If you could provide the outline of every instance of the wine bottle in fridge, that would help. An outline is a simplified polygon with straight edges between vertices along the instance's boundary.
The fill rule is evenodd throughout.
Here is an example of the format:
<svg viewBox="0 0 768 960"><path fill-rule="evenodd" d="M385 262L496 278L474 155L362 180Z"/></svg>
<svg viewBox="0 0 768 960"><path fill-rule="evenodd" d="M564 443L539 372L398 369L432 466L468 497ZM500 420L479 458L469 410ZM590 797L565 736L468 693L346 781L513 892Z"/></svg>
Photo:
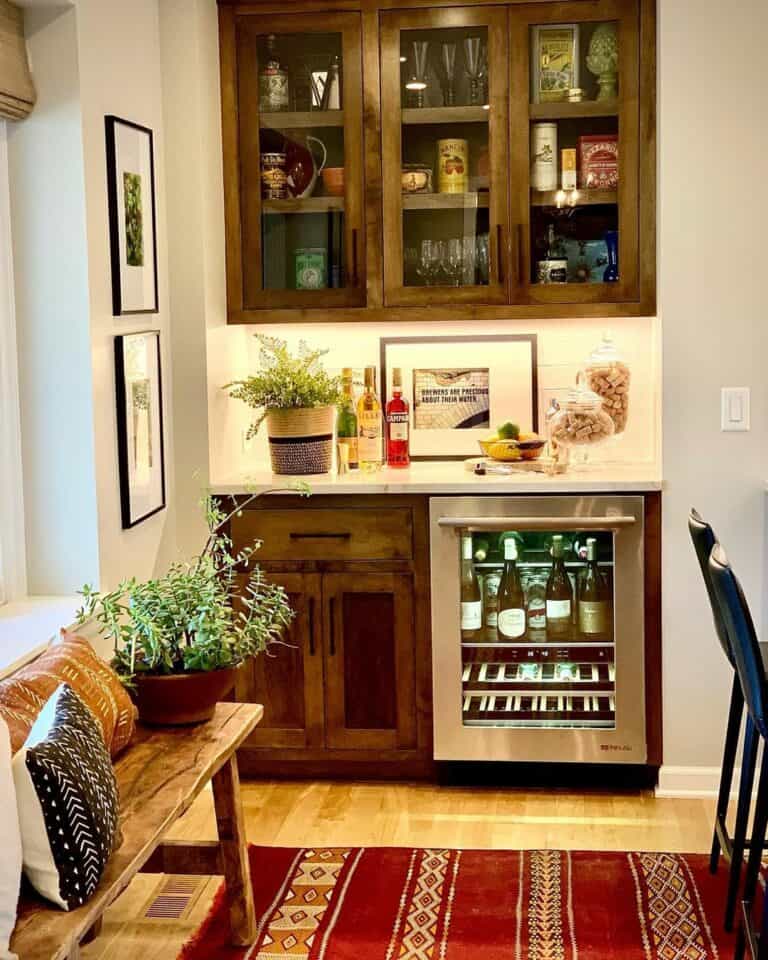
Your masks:
<svg viewBox="0 0 768 960"><path fill-rule="evenodd" d="M478 639L482 631L482 603L480 585L474 568L473 557L472 539L471 535L465 535L462 539L462 554L460 588L461 614L461 635L463 641L472 641Z"/></svg>

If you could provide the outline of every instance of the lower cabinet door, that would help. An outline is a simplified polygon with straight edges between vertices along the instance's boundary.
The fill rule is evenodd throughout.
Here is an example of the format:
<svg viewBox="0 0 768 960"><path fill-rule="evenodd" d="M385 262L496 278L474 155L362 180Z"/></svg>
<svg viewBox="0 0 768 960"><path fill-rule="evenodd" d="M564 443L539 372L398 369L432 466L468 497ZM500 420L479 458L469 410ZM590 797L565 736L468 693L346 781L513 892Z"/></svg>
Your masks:
<svg viewBox="0 0 768 960"><path fill-rule="evenodd" d="M324 649L326 686L326 744L329 749L406 750L416 747L415 647L414 632L414 586L411 576L386 573L358 573L324 574L322 585L326 643Z"/></svg>
<svg viewBox="0 0 768 960"><path fill-rule="evenodd" d="M236 693L238 701L264 704L264 714L262 720L246 744L253 747L298 749L323 748L324 742L323 669L321 607L321 580L318 574L282 574L267 572L268 580L285 587L296 616L284 638L284 643L272 645L268 653L263 653L243 666L239 672Z"/></svg>

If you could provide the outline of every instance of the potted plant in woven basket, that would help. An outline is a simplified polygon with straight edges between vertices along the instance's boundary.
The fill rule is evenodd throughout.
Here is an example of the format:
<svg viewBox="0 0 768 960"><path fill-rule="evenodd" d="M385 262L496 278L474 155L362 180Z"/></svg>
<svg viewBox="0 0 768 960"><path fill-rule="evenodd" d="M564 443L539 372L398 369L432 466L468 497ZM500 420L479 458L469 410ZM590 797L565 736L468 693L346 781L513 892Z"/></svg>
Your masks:
<svg viewBox="0 0 768 960"><path fill-rule="evenodd" d="M203 502L210 534L202 552L191 560L174 562L164 576L141 583L134 578L120 583L114 591L100 594L87 585L81 591L85 601L78 615L78 623L94 618L107 638L114 640L113 666L133 695L142 722L161 725L188 724L210 720L217 702L225 698L234 687L237 671L244 662L281 642L281 635L294 617L284 589L268 582L253 558L261 542L236 552L226 531L230 520L261 493L242 502L234 501L234 510L227 512L220 501L208 495ZM296 491L308 495L308 487Z"/></svg>
<svg viewBox="0 0 768 960"><path fill-rule="evenodd" d="M297 355L291 354L285 341L264 335L256 335L261 345L259 372L243 380L235 381L225 386L232 398L240 400L256 411L257 415L247 434L248 439L257 433L262 423L266 420L273 473L283 475L327 474L332 465L334 425L337 405L342 397L340 378L329 375L322 366L321 359L327 351L313 349L301 341Z"/></svg>

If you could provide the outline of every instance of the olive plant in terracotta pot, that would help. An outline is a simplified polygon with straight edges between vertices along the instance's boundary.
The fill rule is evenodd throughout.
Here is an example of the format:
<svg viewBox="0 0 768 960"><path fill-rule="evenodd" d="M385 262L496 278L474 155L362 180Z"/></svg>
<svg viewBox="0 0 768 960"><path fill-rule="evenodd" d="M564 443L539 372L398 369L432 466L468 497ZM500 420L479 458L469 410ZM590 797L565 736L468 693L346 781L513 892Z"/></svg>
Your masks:
<svg viewBox="0 0 768 960"><path fill-rule="evenodd" d="M300 342L297 355L291 354L285 341L264 335L256 335L260 345L260 371L246 378L226 385L230 397L240 400L256 411L256 417L247 434L250 439L266 419L273 473L283 475L326 474L332 468L333 436L337 405L342 399L341 380L326 373L320 360L327 351L311 348L304 342Z"/></svg>
<svg viewBox="0 0 768 960"><path fill-rule="evenodd" d="M255 494L227 511L219 500L207 494L203 502L210 535L202 552L190 560L174 562L165 575L145 582L127 579L109 593L99 593L87 585L81 590L85 601L78 615L79 622L94 618L105 635L114 641L113 667L133 694L142 722L162 725L196 723L211 719L217 702L228 695L235 683L237 669L247 660L269 649L270 645L281 642L281 635L294 616L283 588L269 583L253 558L261 543L236 551L226 531L229 521L261 494ZM293 492L309 494L306 487Z"/></svg>

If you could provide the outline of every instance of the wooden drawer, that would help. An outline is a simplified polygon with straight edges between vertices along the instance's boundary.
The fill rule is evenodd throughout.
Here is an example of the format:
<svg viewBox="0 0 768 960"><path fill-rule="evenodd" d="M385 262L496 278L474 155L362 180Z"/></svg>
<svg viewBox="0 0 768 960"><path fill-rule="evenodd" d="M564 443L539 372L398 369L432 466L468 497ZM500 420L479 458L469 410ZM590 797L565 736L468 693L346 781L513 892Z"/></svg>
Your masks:
<svg viewBox="0 0 768 960"><path fill-rule="evenodd" d="M235 550L252 545L256 539L263 542L258 554L258 562L308 560L407 560L413 557L412 511L410 507L388 508L358 508L330 509L309 507L296 509L247 510L232 519L232 537Z"/></svg>

